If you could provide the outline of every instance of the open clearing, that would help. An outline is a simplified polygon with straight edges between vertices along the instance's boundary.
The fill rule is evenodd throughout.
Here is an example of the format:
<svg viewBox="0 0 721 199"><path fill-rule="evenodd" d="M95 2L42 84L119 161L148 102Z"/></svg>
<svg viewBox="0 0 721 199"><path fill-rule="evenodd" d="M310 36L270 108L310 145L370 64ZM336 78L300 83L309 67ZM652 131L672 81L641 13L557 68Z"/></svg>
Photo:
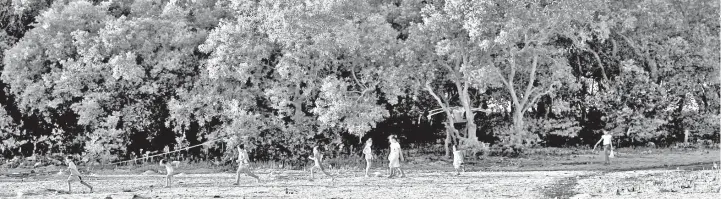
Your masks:
<svg viewBox="0 0 721 199"><path fill-rule="evenodd" d="M339 176L334 180L324 176L313 181L308 181L308 173L303 171L259 172L264 182L258 183L248 177L243 177L239 186L233 186L234 174L230 173L208 174L190 174L178 176L172 188L162 188L164 178L161 174L141 175L95 175L86 177L87 181L96 188L94 193L88 193L88 189L77 183L73 185L74 194L68 194L58 190L66 190L65 175L47 176L41 179L29 179L3 178L0 182L0 197L16 197L18 191L23 192L25 198L104 198L108 196L115 198L132 198L136 195L153 198L327 198L556 198L589 198L593 197L616 198L717 198L717 171L706 170L694 171L654 170L642 170L638 171L608 172L578 171L531 171L509 172L467 172L455 177L451 172L417 171L408 171L407 178L363 177L361 172L332 172Z"/></svg>
<svg viewBox="0 0 721 199"><path fill-rule="evenodd" d="M73 194L67 194L66 175L31 175L24 178L1 176L0 181L0 198L16 198L18 192L22 192L24 198L135 198L145 197L150 198L675 198L718 198L719 171L711 169L713 162L718 162L718 154L702 151L658 151L649 153L642 150L635 150L622 153L622 158L616 158L611 166L599 165L598 156L589 154L569 155L542 155L519 158L503 158L489 157L476 162L468 160L467 172L455 177L449 161L425 157L410 157L404 165L407 178L386 179L387 172L380 162L373 169L381 176L365 178L359 168L330 169L331 174L336 176L335 181L321 174L313 181L309 181L309 172L301 170L271 169L259 164L256 172L264 181L258 184L253 178L241 176L241 185L233 186L234 174L216 169L190 169L198 166L187 165L179 167L178 172L186 172L175 177L173 188L164 188L164 175L154 172L143 174L147 169L159 170L159 166L147 165L139 167L97 170L82 178L95 187L95 193L89 193L87 188L78 183L73 184ZM50 171L64 167L53 167Z"/></svg>

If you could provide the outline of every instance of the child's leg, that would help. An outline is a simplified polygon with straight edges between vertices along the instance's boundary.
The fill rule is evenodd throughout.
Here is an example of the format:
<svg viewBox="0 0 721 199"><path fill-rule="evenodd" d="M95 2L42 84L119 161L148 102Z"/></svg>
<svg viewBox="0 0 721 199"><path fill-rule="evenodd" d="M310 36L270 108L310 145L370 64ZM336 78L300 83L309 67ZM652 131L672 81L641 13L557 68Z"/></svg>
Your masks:
<svg viewBox="0 0 721 199"><path fill-rule="evenodd" d="M322 166L319 167L322 172L326 175L332 178L333 178L333 176L326 172Z"/></svg>
<svg viewBox="0 0 721 199"><path fill-rule="evenodd" d="M372 164L370 159L366 159L366 163L367 163L365 171L365 176L368 177L369 177L369 170L371 166L371 164Z"/></svg>
<svg viewBox="0 0 721 199"><path fill-rule="evenodd" d="M314 177L314 169L318 166L315 166L311 167L310 171L311 175L311 181Z"/></svg>
<svg viewBox="0 0 721 199"><path fill-rule="evenodd" d="M80 179L80 183L86 186L90 189L90 192L93 192L93 187L87 183L81 180Z"/></svg>
<svg viewBox="0 0 721 199"><path fill-rule="evenodd" d="M405 177L405 175L403 171L400 167L397 167L398 172L399 170L400 176L401 177Z"/></svg>
<svg viewBox="0 0 721 199"><path fill-rule="evenodd" d="M68 186L68 192L72 192L71 182L72 183L74 181L79 180L79 177L74 175L70 175L67 180Z"/></svg>
<svg viewBox="0 0 721 199"><path fill-rule="evenodd" d="M609 155L610 157L610 145L604 145L604 154L605 164L610 164Z"/></svg>
<svg viewBox="0 0 721 199"><path fill-rule="evenodd" d="M236 183L235 181L234 185L238 185L239 183L240 175L242 167L243 166L239 166L237 170L236 171Z"/></svg>
<svg viewBox="0 0 721 199"><path fill-rule="evenodd" d="M393 167L389 167L389 174L388 178L392 178L394 175L394 171Z"/></svg>
<svg viewBox="0 0 721 199"><path fill-rule="evenodd" d="M260 182L260 178L256 175L251 172L249 168L248 170L246 167L245 172L245 174L256 179L259 183Z"/></svg>

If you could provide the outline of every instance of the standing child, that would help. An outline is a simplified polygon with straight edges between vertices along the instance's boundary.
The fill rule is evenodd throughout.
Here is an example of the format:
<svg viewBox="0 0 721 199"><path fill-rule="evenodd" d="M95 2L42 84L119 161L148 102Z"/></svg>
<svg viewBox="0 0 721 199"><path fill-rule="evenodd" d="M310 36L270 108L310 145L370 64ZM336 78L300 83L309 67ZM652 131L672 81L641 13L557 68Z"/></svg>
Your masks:
<svg viewBox="0 0 721 199"><path fill-rule="evenodd" d="M320 153L318 145L313 148L313 156L309 156L309 160L310 159L314 161L314 165L310 170L311 174L311 178L310 180L312 181L314 177L314 171L315 169L319 169L326 175L332 178L330 179L334 181L334 177L325 171L323 167L322 166L322 161L323 155Z"/></svg>
<svg viewBox="0 0 721 199"><path fill-rule="evenodd" d="M373 155L371 145L372 147L372 139L370 138L368 138L365 144L363 151L363 153L365 157L366 162L365 177L369 177L369 171L371 167L372 163Z"/></svg>
<svg viewBox="0 0 721 199"><path fill-rule="evenodd" d="M245 149L243 144L239 144L237 147L238 153L238 159L237 161L239 164L238 168L236 172L236 182L232 185L239 185L240 179L240 174L241 172L246 174L246 175L254 178L259 182L261 181L259 177L251 172L250 169L249 162L249 158L246 150Z"/></svg>
<svg viewBox="0 0 721 199"><path fill-rule="evenodd" d="M79 181L82 184L86 186L90 189L90 192L93 192L93 187L88 184L82 180L82 178L75 164L74 164L72 156L67 156L65 160L67 165L68 165L68 169L70 174L69 178L67 179L68 185L68 192L72 192L71 187L71 182L75 181Z"/></svg>
<svg viewBox="0 0 721 199"><path fill-rule="evenodd" d="M453 154L454 156L453 165L456 172L456 175L460 175L460 171L463 170L464 172L463 161L463 155L462 150L459 150L456 145L453 145Z"/></svg>
<svg viewBox="0 0 721 199"><path fill-rule="evenodd" d="M394 134L388 137L390 144L390 151L388 159L389 159L389 173L390 173L388 178L392 178L396 172L393 171L398 171L397 173L400 173L400 177L405 177L404 172L401 170L400 165L400 161L404 161L404 158L401 149L400 145L397 140L397 138Z"/></svg>
<svg viewBox="0 0 721 199"><path fill-rule="evenodd" d="M606 131L604 129L603 131L603 135L602 135L600 140L594 145L594 151L599 143L603 142L604 155L605 159L605 165L609 165L610 163L610 159L609 159L611 155L610 153L613 153L612 139L612 135Z"/></svg>
<svg viewBox="0 0 721 199"><path fill-rule="evenodd" d="M179 162L177 161L173 161L172 163L168 163L165 159L161 159L159 164L160 166L164 166L166 170L166 186L164 187L171 187L172 183L172 180L173 176L177 174L177 173L174 172L174 168L173 165L176 167L178 167Z"/></svg>

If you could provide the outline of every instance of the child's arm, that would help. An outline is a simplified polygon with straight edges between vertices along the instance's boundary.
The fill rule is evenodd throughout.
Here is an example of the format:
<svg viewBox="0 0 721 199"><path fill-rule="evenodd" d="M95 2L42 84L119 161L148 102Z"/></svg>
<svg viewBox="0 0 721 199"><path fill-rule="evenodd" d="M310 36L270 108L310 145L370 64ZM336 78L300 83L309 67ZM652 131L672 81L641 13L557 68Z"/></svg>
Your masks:
<svg viewBox="0 0 721 199"><path fill-rule="evenodd" d="M598 145L602 142L603 138L599 139L598 141L594 146L593 150L595 150Z"/></svg>
<svg viewBox="0 0 721 199"><path fill-rule="evenodd" d="M403 152L401 148L398 148L400 157L401 162L402 161L406 161L404 159Z"/></svg>

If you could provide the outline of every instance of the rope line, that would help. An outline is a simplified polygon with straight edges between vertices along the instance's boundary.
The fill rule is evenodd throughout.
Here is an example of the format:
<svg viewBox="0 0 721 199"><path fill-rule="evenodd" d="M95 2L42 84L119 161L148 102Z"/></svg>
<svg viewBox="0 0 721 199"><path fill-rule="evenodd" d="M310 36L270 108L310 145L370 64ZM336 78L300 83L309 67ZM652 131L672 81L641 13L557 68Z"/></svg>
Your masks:
<svg viewBox="0 0 721 199"><path fill-rule="evenodd" d="M172 151L158 154L153 155L140 158L137 158L129 160L122 161L106 164L107 165L113 165L121 163L129 162L134 161L146 159L159 156L168 154L178 152L189 149L204 145L221 140L226 138L224 137L225 138L220 138L213 140L208 141L198 144L190 146Z"/></svg>

